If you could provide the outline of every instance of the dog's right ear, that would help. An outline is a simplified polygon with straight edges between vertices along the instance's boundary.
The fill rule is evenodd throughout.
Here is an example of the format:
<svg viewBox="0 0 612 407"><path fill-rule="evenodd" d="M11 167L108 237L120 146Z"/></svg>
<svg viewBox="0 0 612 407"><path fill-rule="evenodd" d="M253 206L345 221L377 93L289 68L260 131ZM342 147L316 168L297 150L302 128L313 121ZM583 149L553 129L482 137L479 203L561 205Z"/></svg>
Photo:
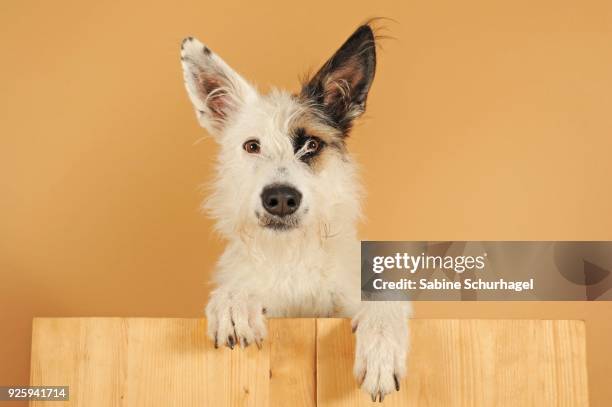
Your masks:
<svg viewBox="0 0 612 407"><path fill-rule="evenodd" d="M374 77L376 64L376 41L374 33L370 25L366 24L359 27L311 79L303 85L301 95L321 108L335 126L339 128L345 136L347 136L355 119L364 113L368 94Z"/></svg>
<svg viewBox="0 0 612 407"><path fill-rule="evenodd" d="M220 135L227 123L246 101L256 96L256 91L251 85L232 69L217 55L195 38L189 37L182 41L181 50L181 58L186 89L190 99L194 106L199 123L215 136Z"/></svg>

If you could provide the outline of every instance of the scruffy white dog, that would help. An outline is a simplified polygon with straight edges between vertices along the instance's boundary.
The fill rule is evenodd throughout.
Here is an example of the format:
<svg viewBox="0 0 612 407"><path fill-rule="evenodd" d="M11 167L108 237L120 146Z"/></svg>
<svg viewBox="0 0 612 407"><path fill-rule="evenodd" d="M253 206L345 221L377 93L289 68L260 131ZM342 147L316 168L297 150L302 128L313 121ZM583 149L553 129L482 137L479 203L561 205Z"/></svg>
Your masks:
<svg viewBox="0 0 612 407"><path fill-rule="evenodd" d="M399 390L400 379L405 375L410 307L408 303L362 302L360 295L360 245L356 233L356 223L360 215L360 188L356 173L356 166L346 148L346 141L354 120L364 112L367 98L375 73L376 58L375 35L368 24L359 27L313 77L304 84L299 95L276 90L263 96L205 45L191 37L184 40L181 47L185 84L199 121L220 144L216 180L206 207L217 222L218 230L229 243L217 266L215 288L206 309L209 336L218 344L247 346L255 342L259 347L266 334L265 317L352 317L356 338L354 373L363 388L379 401L394 389Z"/></svg>

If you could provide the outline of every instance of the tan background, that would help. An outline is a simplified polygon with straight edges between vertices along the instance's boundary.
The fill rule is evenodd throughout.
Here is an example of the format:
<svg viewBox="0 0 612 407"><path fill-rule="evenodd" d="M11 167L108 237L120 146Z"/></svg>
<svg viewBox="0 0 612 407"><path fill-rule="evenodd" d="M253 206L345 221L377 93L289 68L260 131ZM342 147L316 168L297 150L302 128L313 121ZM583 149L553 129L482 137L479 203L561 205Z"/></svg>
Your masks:
<svg viewBox="0 0 612 407"><path fill-rule="evenodd" d="M197 187L211 178L211 163L217 148L209 138L196 144L202 135L183 89L178 53L181 37L193 34L206 42L235 68L265 89L272 85L297 89L296 78L310 67L316 68L365 18L384 15L398 21L385 23L396 40L385 40L366 118L355 130L350 145L361 163L368 196L362 238L386 240L503 239L612 239L612 140L612 3L608 1L417 1L285 2L253 6L254 2L216 1L176 1L56 2L3 0L0 13L0 385L27 384L31 317L36 316L201 316L208 289L205 281L223 245L211 232L211 223L197 211L202 196ZM604 407L612 398L611 303L420 303L415 306L418 317L579 318L587 320L591 404Z"/></svg>

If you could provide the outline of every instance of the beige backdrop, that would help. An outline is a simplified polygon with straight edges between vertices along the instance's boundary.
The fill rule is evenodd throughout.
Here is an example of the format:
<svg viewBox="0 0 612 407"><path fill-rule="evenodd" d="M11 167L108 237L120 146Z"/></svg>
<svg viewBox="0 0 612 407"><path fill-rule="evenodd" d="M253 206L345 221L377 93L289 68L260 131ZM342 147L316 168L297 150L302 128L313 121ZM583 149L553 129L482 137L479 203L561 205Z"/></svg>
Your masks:
<svg viewBox="0 0 612 407"><path fill-rule="evenodd" d="M100 2L3 0L0 6L0 318L0 385L27 384L31 317L36 316L201 316L209 288L205 283L223 244L211 233L211 223L197 211L202 196L197 187L211 178L211 164L217 148L198 126L183 89L178 49L182 37L193 34L206 42L239 71L265 89L272 85L297 89L298 75L322 63L359 23L371 16L388 16L398 21L384 23L395 40L384 41L367 116L355 130L350 145L362 166L368 194L362 238L386 240L503 239L612 239L611 141L612 133L612 4L609 0L491 1L317 1L260 5L244 1L130 1ZM417 317L472 318L581 318L587 320L590 390L592 405L607 406L612 398L611 303L418 303Z"/></svg>

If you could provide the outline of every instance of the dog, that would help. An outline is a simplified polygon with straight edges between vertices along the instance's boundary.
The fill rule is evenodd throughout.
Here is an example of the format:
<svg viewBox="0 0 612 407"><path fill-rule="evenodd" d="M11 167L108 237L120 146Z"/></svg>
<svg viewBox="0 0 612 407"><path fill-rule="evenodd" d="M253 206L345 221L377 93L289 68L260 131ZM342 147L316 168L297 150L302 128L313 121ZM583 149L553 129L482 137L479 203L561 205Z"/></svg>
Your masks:
<svg viewBox="0 0 612 407"><path fill-rule="evenodd" d="M266 317L350 317L356 337L356 350L353 373L361 387L376 401L400 387L400 380L405 376L409 337L408 324L411 308L408 302L362 302L360 283L360 245L355 229L360 217L360 201L362 194L355 163L347 149L347 139L355 120L364 113L376 66L376 37L370 22L360 26L311 78L306 80L298 94L277 90L263 96L208 47L193 37L186 38L181 44L181 58L186 89L200 123L220 145L212 191L204 206L215 220L217 230L228 244L217 265L214 278L216 284L206 308L209 335L216 347L223 344L231 348L253 344L259 347L266 336Z"/></svg>

